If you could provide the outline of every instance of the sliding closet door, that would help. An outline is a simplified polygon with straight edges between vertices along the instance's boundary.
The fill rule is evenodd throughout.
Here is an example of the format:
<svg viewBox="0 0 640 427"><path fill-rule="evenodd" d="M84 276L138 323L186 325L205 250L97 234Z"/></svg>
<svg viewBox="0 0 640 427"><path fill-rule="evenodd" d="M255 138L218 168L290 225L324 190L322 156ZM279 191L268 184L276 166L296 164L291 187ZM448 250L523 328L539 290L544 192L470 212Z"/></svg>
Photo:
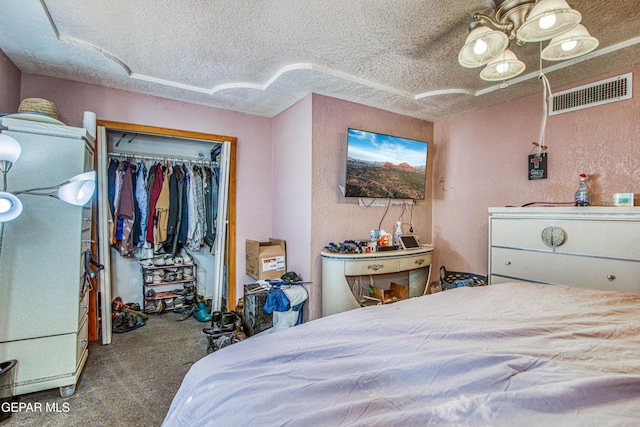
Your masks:
<svg viewBox="0 0 640 427"><path fill-rule="evenodd" d="M212 305L212 311L219 311L223 309L221 306L225 282L225 259L229 252L227 235L229 226L228 215L229 169L231 144L228 142L223 142L221 158L219 167L220 171L218 197L218 218L216 230L215 251L216 255L215 264L215 274ZM229 305L234 302L230 299L235 297L235 293L228 292L226 296ZM226 286L229 291L231 286Z"/></svg>
<svg viewBox="0 0 640 427"><path fill-rule="evenodd" d="M105 267L99 273L100 311L102 314L100 321L102 336L102 344L111 344L112 334L111 302L112 298L111 291L111 268L109 234L109 228L111 221L108 202L107 155L107 133L106 128L102 126L97 126L98 180L98 229L99 235L98 240L99 262Z"/></svg>

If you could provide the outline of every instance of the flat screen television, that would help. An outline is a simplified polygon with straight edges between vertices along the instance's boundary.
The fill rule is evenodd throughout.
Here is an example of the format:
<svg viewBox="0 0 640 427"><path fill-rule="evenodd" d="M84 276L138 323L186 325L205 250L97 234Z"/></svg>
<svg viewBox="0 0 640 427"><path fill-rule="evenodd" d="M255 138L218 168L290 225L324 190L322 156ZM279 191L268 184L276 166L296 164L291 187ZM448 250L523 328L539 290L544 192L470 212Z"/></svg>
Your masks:
<svg viewBox="0 0 640 427"><path fill-rule="evenodd" d="M345 191L345 197L408 199L420 200L425 198L426 186L426 171L428 147L428 142L348 128Z"/></svg>

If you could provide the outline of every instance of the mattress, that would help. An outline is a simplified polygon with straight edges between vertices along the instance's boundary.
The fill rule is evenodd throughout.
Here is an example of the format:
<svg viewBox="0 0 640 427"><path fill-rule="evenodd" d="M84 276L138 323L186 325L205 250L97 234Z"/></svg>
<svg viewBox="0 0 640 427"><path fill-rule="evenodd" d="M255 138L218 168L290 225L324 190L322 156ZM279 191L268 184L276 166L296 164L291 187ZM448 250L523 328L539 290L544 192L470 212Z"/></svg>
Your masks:
<svg viewBox="0 0 640 427"><path fill-rule="evenodd" d="M460 288L386 305L366 307L322 318L270 335L252 337L218 351L196 362L185 377L164 420L166 426L240 425L245 426L378 426L475 425L482 426L561 425L565 426L636 425L640 417L640 295L552 285L507 283L482 287Z"/></svg>

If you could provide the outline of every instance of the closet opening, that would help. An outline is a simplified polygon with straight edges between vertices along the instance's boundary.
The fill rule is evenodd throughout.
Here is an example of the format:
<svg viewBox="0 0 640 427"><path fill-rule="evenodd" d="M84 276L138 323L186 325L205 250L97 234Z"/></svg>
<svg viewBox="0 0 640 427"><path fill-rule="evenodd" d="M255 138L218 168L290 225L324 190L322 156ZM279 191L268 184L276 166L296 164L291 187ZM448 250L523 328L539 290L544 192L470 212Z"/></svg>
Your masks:
<svg viewBox="0 0 640 427"><path fill-rule="evenodd" d="M100 273L96 308L102 344L110 344L112 331L119 332L120 318L111 316L117 301L134 304L134 308L146 314L172 312L184 317L198 314L197 303L205 303L208 311L226 311L235 309L235 150L236 138L218 135L105 121L98 121L97 137L98 207L98 258L105 267Z"/></svg>

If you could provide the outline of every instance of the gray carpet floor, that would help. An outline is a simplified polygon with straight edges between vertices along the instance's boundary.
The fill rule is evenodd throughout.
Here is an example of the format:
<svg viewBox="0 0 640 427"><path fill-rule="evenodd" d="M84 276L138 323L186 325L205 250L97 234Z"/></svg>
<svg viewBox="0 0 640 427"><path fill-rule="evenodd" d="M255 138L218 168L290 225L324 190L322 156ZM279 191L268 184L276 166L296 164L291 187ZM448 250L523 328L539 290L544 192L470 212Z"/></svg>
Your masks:
<svg viewBox="0 0 640 427"><path fill-rule="evenodd" d="M62 398L58 388L20 396L19 401L27 403L40 403L44 409L47 403L58 403L59 412L16 412L8 419L0 423L0 427L29 426L142 426L160 426L167 412L173 397L178 389L185 374L196 361L205 356L208 342L201 328L209 326L190 317L183 321L176 321L178 313L166 313L158 315L152 315L145 325L135 330L120 334L113 334L112 344L105 346L93 341L89 346L89 357L72 397Z"/></svg>

